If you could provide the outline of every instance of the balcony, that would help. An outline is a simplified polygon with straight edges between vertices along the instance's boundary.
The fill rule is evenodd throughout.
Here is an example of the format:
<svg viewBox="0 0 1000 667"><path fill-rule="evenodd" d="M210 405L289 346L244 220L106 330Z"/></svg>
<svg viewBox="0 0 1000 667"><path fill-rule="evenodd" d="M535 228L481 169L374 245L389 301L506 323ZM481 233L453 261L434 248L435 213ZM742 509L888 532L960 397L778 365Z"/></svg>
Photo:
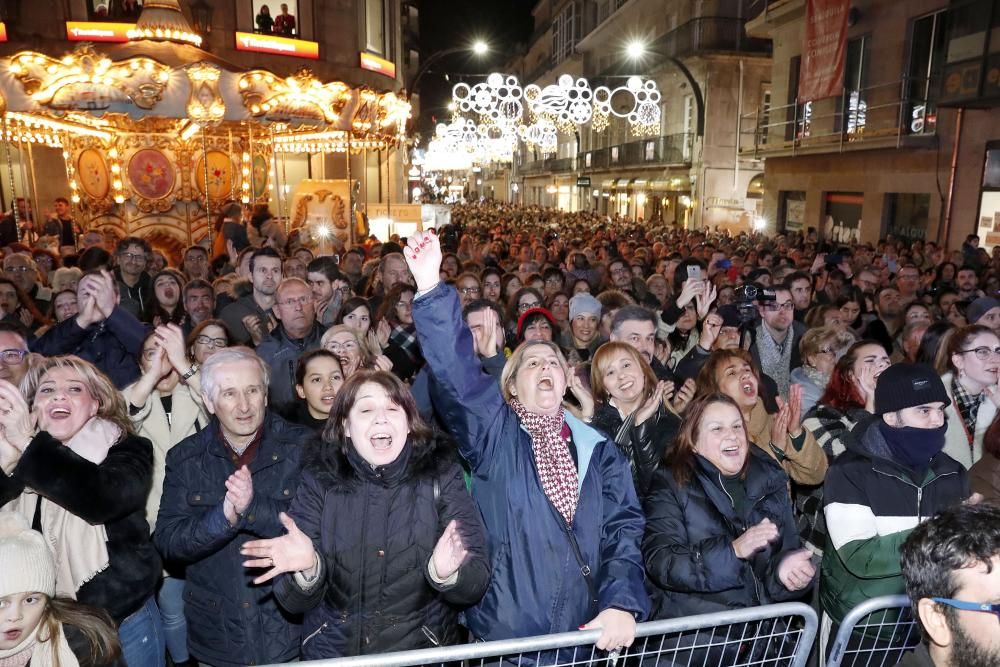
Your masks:
<svg viewBox="0 0 1000 667"><path fill-rule="evenodd" d="M936 133L937 107L928 92L935 90L935 80L903 78L854 91L845 89L839 96L805 103L760 109L742 116L739 143L739 154L756 158L812 153L826 153L865 149L902 148L929 145Z"/></svg>
<svg viewBox="0 0 1000 667"><path fill-rule="evenodd" d="M576 157L569 157L567 158L551 158L523 163L519 168L520 175L533 175L547 173L555 173L570 172L576 169Z"/></svg>
<svg viewBox="0 0 1000 667"><path fill-rule="evenodd" d="M771 40L749 37L746 32L747 19L728 17L699 17L685 23L657 39L651 47L652 52L663 56L679 58L698 54L723 52L756 54L769 56L772 51Z"/></svg>
<svg viewBox="0 0 1000 667"><path fill-rule="evenodd" d="M690 165L693 141L693 135L688 132L644 139L582 153L578 155L578 162L581 170L597 170L630 167L682 165Z"/></svg>

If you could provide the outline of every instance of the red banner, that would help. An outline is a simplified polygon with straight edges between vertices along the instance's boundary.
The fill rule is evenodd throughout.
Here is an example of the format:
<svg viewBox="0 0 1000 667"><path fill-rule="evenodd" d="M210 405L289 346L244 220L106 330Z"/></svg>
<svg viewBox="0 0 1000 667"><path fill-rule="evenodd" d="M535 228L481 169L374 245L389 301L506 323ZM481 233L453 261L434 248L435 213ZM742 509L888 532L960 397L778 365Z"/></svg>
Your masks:
<svg viewBox="0 0 1000 667"><path fill-rule="evenodd" d="M805 19L806 23L798 91L798 102L802 103L836 96L842 94L850 0L807 0Z"/></svg>

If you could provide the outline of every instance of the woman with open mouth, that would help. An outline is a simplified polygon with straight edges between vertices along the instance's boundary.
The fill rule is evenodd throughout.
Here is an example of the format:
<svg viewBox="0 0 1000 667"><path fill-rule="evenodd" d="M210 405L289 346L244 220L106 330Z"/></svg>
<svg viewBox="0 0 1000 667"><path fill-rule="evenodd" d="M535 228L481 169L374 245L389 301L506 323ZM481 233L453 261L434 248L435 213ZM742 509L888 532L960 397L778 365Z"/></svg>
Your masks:
<svg viewBox="0 0 1000 667"><path fill-rule="evenodd" d="M173 269L166 269L156 274L153 280L154 301L151 307L151 319L154 325L173 323L178 325L182 323L186 313L181 303L184 280L180 273Z"/></svg>
<svg viewBox="0 0 1000 667"><path fill-rule="evenodd" d="M295 389L298 399L284 406L277 406L276 410L286 419L312 429L318 436L325 426L337 394L345 380L341 365L336 355L328 350L320 348L308 351L299 358L295 372Z"/></svg>
<svg viewBox="0 0 1000 667"><path fill-rule="evenodd" d="M421 420L410 392L400 379L385 371L361 371L343 384L334 402L321 441L309 444L304 452L302 478L289 512L279 516L288 532L282 537L247 542L242 549L246 567L258 569L256 583L263 583L283 573L295 573L277 580L274 591L279 604L290 613L303 616L301 660L365 655L459 643L464 639L458 624L458 611L482 598L490 577L483 524L465 486L462 470L454 451Z"/></svg>
<svg viewBox="0 0 1000 667"><path fill-rule="evenodd" d="M647 518L642 550L653 594L654 618L661 619L718 612L797 599L813 584L816 573L809 551L801 547L787 487L787 478L773 458L750 443L742 411L735 401L722 393L698 397L686 408L680 432L665 459L665 465L655 473L644 506ZM737 655L713 655L721 650L696 647L686 664L735 664ZM739 661L757 662L745 655ZM744 631L752 634L753 623ZM678 655L674 662L686 662ZM740 629L729 629L739 635Z"/></svg>
<svg viewBox="0 0 1000 667"><path fill-rule="evenodd" d="M0 380L0 456L0 505L22 515L38 528L56 553L56 590L108 612L118 626L123 655L130 667L160 667L165 660L162 623L154 595L162 571L160 558L151 541L145 507L153 479L154 455L151 441L135 435L124 398L107 377L91 364L75 356L47 357L29 369L19 388Z"/></svg>
<svg viewBox="0 0 1000 667"><path fill-rule="evenodd" d="M564 409L563 398L567 383L567 363L558 346L548 340L525 343L517 348L504 367L500 383L484 374L462 315L457 292L440 283L441 246L436 234L420 231L408 238L404 254L418 290L413 312L421 347L435 381L431 389L436 409L448 418L449 427L472 474L472 493L484 521L493 558L491 581L482 600L465 611L465 624L476 639L491 640L600 628L596 649L618 652L633 643L636 625L649 614L639 545L644 521L627 462L615 443ZM487 331L496 326L496 313L484 310L482 325Z"/></svg>
<svg viewBox="0 0 1000 667"><path fill-rule="evenodd" d="M801 427L802 392L798 385L791 385L788 403L777 397L778 411L772 415L768 412L759 393L760 377L749 353L740 349L714 351L699 372L695 395L700 396L720 393L731 397L739 407L747 424L749 440L778 462L792 481L800 484L815 485L822 483L828 466L826 457L811 433Z"/></svg>

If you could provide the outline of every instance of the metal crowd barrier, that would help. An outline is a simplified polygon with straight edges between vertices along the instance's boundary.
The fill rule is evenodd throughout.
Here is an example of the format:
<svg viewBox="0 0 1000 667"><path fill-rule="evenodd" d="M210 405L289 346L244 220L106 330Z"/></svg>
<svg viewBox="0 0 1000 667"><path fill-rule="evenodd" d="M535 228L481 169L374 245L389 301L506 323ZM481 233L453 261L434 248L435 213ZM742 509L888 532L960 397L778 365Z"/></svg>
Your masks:
<svg viewBox="0 0 1000 667"><path fill-rule="evenodd" d="M912 614L911 602L906 595L878 597L868 600L851 610L845 617L833 641L826 667L893 667L901 660L902 656L917 646L922 638L919 624Z"/></svg>
<svg viewBox="0 0 1000 667"><path fill-rule="evenodd" d="M617 656L594 648L600 630L577 631L559 634L328 660L310 661L318 667L408 667L427 666L450 667L615 667L663 667L696 665L703 667L805 667L817 633L817 617L812 607L799 603L784 603L638 624L634 645Z"/></svg>

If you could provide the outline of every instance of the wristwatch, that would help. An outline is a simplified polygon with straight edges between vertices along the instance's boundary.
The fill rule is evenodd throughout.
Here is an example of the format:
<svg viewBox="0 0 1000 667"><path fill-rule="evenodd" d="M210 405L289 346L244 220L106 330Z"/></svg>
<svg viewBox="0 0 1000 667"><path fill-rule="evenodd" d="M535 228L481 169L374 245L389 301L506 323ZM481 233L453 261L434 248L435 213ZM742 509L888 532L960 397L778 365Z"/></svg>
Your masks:
<svg viewBox="0 0 1000 667"><path fill-rule="evenodd" d="M181 381L186 381L192 377L199 371L200 365L196 362L190 367L188 371L184 373L181 377Z"/></svg>

